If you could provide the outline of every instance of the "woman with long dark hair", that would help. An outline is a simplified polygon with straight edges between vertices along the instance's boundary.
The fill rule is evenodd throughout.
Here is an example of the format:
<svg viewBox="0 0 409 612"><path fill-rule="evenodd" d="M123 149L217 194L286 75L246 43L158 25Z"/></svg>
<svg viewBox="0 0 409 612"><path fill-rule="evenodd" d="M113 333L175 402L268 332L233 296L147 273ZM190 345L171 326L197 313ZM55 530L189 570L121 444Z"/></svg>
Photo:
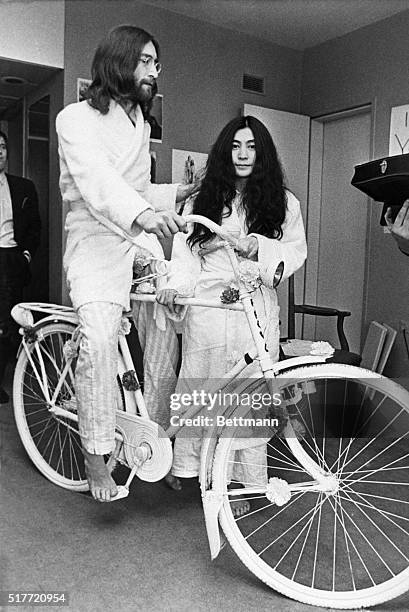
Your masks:
<svg viewBox="0 0 409 612"><path fill-rule="evenodd" d="M223 128L210 153L201 187L192 204L186 212L202 215L216 222L238 239L236 249L241 259L243 270L254 267L255 261L263 284L253 292L253 300L258 314L260 326L273 361L278 360L279 346L279 308L273 282L274 273L279 263L284 262L283 278L290 276L303 264L306 257L306 240L299 202L293 194L285 188L283 173L274 143L266 127L257 119L251 116L234 118ZM219 378L226 372L254 345L244 313L209 308L195 307L188 309L185 317L182 349L183 361L176 393L189 392L196 380L206 381ZM172 266L167 288L158 293L157 300L173 311L177 310L173 303L176 294L191 295L205 299L220 299L221 294L235 285L235 278L226 249L217 249L218 238L201 225L194 224L188 233L175 236L172 257ZM172 473L174 477L190 477L199 475L200 439L181 438L176 440ZM255 482L265 478L266 471L261 464L259 473L245 476ZM238 502L235 510L238 515L247 510L248 502ZM256 447L239 452L259 452ZM246 370L243 375L250 376L250 372Z"/></svg>

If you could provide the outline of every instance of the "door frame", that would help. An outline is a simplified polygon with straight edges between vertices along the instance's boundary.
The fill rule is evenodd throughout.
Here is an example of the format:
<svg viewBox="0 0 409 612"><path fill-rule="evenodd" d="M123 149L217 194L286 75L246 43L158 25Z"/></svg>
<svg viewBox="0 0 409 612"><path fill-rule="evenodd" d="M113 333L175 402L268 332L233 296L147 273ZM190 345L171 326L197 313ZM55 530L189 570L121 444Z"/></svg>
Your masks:
<svg viewBox="0 0 409 612"><path fill-rule="evenodd" d="M306 224L308 248L308 255L306 263L304 291L304 303L317 305L318 293L318 267L319 261L321 205L323 173L324 129L326 123L349 117L368 113L370 117L370 130L369 145L370 157L373 158L374 148L374 124L376 104L376 99L361 105L317 116L311 117L310 140L310 149L307 216ZM368 293L369 257L369 239L371 232L371 222L370 207L368 207L367 218L367 229L365 249L363 300L362 309L362 322L365 324L366 320ZM316 330L316 317L303 316L302 338L315 338ZM364 333L365 325L361 326L361 346Z"/></svg>
<svg viewBox="0 0 409 612"><path fill-rule="evenodd" d="M28 94L23 100L24 108L23 128L24 176L26 176L27 168L28 134L28 112L31 105L46 96L50 97L49 118L49 193L48 228L42 229L48 232L49 261L48 265L49 287L49 298L51 302L61 303L64 297L64 277L62 261L63 255L64 233L61 197L59 187L59 169L58 146L55 128L55 120L58 113L63 107L64 85L64 70L55 68L55 73L50 79Z"/></svg>

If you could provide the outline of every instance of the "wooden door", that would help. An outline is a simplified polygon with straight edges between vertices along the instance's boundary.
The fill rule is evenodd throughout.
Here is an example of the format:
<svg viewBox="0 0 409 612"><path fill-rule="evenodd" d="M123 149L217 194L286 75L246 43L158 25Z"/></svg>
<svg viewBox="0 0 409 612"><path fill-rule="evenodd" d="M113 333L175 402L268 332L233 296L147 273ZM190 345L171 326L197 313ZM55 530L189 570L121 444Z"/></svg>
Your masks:
<svg viewBox="0 0 409 612"><path fill-rule="evenodd" d="M346 320L345 329L351 351L360 352L364 317L368 229L368 198L350 184L355 165L369 161L371 154L371 107L366 107L312 121L311 130L311 157L307 236L309 249L306 269L305 302L351 311L352 315ZM304 337L327 340L338 347L338 341L334 319L305 317Z"/></svg>

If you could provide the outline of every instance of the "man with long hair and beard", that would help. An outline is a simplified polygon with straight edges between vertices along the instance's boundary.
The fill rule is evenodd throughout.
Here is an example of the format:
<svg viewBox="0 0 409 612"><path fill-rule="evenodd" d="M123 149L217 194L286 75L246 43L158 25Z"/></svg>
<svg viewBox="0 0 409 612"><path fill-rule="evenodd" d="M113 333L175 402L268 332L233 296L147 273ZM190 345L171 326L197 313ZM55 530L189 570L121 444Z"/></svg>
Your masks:
<svg viewBox="0 0 409 612"><path fill-rule="evenodd" d="M117 494L117 486L106 468L103 456L114 450L117 352L118 337L123 310L128 310L134 259L138 244L159 260L164 256L158 238L166 238L185 229L184 219L175 213L175 205L192 193L194 186L150 184L149 127L148 120L153 98L157 90L156 80L161 69L158 43L149 33L132 25L123 25L112 29L97 48L92 65L92 81L84 101L67 106L57 117L56 125L59 143L60 167L60 186L64 203L69 209L66 219L67 239L64 262L72 302L80 321L81 340L75 376L75 382L80 434L84 456L86 473L91 493L98 501L109 501ZM174 331L168 324L162 339L170 356L166 366L172 372L177 362L177 343Z"/></svg>
<svg viewBox="0 0 409 612"><path fill-rule="evenodd" d="M200 189L192 202L186 203L185 212L202 215L219 224L237 240L236 250L245 269L254 267L264 283L251 293L260 328L273 361L277 361L279 354L279 310L273 275L280 263L284 264L282 279L287 278L303 265L307 251L305 235L299 202L293 194L285 188L283 173L274 143L265 125L252 116L234 118L222 130L211 150ZM244 312L201 307L188 308L184 321L182 353L183 359L175 394L194 393L192 387L199 379L206 386L212 378L214 383L231 369L240 358L255 346ZM175 312L181 308L173 303L177 295L193 295L204 300L219 300L223 291L235 284L235 278L226 249L218 247L219 239L201 224L193 224L188 233L175 236L172 253L171 270L166 287L157 293L157 301ZM263 484L267 475L266 456L261 440L244 441L232 472L236 484L246 482L247 486ZM172 474L175 479L195 477L199 475L201 439L197 437L188 438L185 434L176 438ZM233 512L237 517L249 510L249 501L238 499L232 505ZM259 366L253 363L242 374L247 377L260 375ZM248 262L257 262L256 268L252 265Z"/></svg>

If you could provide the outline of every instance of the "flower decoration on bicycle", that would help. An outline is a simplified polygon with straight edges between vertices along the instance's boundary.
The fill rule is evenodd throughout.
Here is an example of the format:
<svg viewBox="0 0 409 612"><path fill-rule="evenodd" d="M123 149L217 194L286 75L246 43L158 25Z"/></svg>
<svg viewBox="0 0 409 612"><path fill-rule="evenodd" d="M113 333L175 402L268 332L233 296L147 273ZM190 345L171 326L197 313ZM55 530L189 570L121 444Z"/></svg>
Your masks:
<svg viewBox="0 0 409 612"><path fill-rule="evenodd" d="M246 259L242 259L239 263L239 277L245 285L249 291L253 291L257 289L261 286L262 282L260 275L259 263Z"/></svg>
<svg viewBox="0 0 409 612"><path fill-rule="evenodd" d="M132 291L139 293L156 293L156 281L159 277L166 276L167 272L167 261L156 259L148 249L138 246L135 253L133 267L133 276Z"/></svg>

